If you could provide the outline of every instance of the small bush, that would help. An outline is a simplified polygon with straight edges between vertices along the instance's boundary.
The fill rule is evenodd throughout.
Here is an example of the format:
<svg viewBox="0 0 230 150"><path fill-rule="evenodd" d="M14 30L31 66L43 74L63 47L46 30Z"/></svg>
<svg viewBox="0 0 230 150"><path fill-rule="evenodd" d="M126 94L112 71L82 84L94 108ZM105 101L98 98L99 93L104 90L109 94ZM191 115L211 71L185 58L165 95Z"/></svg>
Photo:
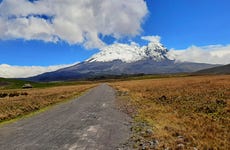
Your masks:
<svg viewBox="0 0 230 150"><path fill-rule="evenodd" d="M0 98L4 98L9 95L6 93L0 93Z"/></svg>
<svg viewBox="0 0 230 150"><path fill-rule="evenodd" d="M26 92L22 92L21 95L26 96L29 94Z"/></svg>
<svg viewBox="0 0 230 150"><path fill-rule="evenodd" d="M226 101L222 100L216 100L216 104L219 106L226 107L227 103Z"/></svg>
<svg viewBox="0 0 230 150"><path fill-rule="evenodd" d="M11 93L10 92L9 97L15 97L20 95L21 94L14 92L16 93Z"/></svg>

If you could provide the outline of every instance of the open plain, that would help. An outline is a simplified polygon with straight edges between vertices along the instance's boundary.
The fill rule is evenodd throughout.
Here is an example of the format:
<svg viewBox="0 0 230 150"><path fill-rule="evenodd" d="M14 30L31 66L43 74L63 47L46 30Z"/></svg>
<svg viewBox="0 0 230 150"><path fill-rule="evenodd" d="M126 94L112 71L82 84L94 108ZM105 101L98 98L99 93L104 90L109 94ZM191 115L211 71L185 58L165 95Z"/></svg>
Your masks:
<svg viewBox="0 0 230 150"><path fill-rule="evenodd" d="M151 144L153 148L166 149L224 149L222 150L230 149L230 75L220 75L218 76L200 76L180 77L176 77L160 79L151 79L127 81L112 83L111 85L117 89L118 103L123 111L129 114L136 121L136 125L133 126L133 139L137 145L134 147L139 147L139 145L145 145L148 149ZM152 135L146 134L146 129L151 128Z"/></svg>

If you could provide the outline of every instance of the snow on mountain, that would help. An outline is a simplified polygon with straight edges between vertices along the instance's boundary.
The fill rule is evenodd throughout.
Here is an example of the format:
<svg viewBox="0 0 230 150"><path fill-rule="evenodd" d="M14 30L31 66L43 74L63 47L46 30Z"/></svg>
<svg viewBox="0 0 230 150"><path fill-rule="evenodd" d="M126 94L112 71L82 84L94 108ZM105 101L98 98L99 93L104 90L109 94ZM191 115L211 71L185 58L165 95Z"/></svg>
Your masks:
<svg viewBox="0 0 230 150"><path fill-rule="evenodd" d="M156 61L159 62L157 61L161 61L167 59L168 59L166 55L168 51L160 42L151 42L147 45L149 46L145 46L141 48L145 50L144 51L146 55L147 58L151 58Z"/></svg>
<svg viewBox="0 0 230 150"><path fill-rule="evenodd" d="M156 41L152 41L146 46L141 47L134 43L129 44L131 45L126 44L122 44L118 43L113 44L104 48L98 53L94 55L86 61L89 62L109 62L115 60L120 60L127 63L135 62L141 60L147 59L148 58L152 59L158 62L167 59L166 55L168 51L161 43Z"/></svg>
<svg viewBox="0 0 230 150"><path fill-rule="evenodd" d="M121 44L115 43L117 44L113 44L104 48L98 53L94 55L90 58L87 60L90 62L98 61L99 62L107 62L119 59L120 60L121 60L124 62L132 62L140 60L144 57L143 53L139 46L133 44L129 45L125 44Z"/></svg>

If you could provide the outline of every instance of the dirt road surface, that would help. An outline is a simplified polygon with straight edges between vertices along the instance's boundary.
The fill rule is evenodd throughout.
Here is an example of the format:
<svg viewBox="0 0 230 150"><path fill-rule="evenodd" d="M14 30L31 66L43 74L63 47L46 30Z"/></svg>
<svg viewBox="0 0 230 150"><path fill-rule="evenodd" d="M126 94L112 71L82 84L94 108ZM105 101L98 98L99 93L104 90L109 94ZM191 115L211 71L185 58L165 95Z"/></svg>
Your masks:
<svg viewBox="0 0 230 150"><path fill-rule="evenodd" d="M115 98L115 93L113 89L105 84L103 84L95 88L94 88L83 96L77 99L55 106L49 110L29 118L23 119L19 121L0 127L0 150L66 150L112 150L120 148L122 143L126 142L129 137L130 132L129 125L130 118L126 115L116 109L114 104Z"/></svg>

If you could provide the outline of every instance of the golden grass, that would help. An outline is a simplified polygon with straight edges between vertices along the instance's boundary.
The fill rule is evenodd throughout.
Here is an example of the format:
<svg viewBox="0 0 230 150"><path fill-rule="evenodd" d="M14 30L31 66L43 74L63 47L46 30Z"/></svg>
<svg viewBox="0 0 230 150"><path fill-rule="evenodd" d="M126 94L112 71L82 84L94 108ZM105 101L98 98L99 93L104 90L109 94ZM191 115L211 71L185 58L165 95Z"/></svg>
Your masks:
<svg viewBox="0 0 230 150"><path fill-rule="evenodd" d="M65 86L37 89L28 89L22 90L24 89L4 90L0 90L0 94L1 94L5 93L9 95L3 98L0 98L0 122L26 115L32 112L40 110L48 106L62 102L78 96L87 90L95 86L95 84L87 84L87 85Z"/></svg>
<svg viewBox="0 0 230 150"><path fill-rule="evenodd" d="M166 148L173 149L221 149L225 150L230 149L230 75L223 75L221 76L200 76L177 78L153 79L128 81L111 83L111 85L118 89L120 97L124 102L122 106L129 113L135 116L135 120L138 122L145 122L153 128L154 134L150 137L145 137L146 140L157 139L159 142L158 149ZM128 99L126 95L130 96Z"/></svg>

